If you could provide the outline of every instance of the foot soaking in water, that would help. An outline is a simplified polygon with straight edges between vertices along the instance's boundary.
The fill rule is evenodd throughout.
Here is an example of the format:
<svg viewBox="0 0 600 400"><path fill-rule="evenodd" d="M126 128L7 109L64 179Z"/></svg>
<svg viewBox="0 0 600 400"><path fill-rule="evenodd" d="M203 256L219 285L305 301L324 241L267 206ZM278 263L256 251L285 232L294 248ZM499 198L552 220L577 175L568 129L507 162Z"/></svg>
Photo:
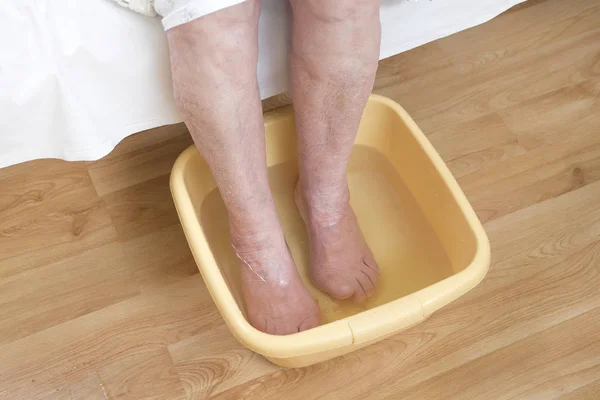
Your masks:
<svg viewBox="0 0 600 400"><path fill-rule="evenodd" d="M163 17L169 47L174 91L178 107L200 153L209 165L229 215L231 243L239 259L241 283L248 320L256 328L267 333L285 335L313 328L320 323L319 308L300 277L285 239L269 184L266 162L263 116L257 80L259 0L217 2L213 0L154 0L154 10ZM346 171L362 113L373 86L380 46L379 0L290 0L293 13L292 51L289 56L292 76L291 89L295 111L298 140L299 177L296 189L296 202L306 225L309 239L312 284L331 297L361 303L374 294L378 278L378 266L360 230L353 210L350 206ZM153 13L151 2L139 1L128 5L147 14Z"/></svg>

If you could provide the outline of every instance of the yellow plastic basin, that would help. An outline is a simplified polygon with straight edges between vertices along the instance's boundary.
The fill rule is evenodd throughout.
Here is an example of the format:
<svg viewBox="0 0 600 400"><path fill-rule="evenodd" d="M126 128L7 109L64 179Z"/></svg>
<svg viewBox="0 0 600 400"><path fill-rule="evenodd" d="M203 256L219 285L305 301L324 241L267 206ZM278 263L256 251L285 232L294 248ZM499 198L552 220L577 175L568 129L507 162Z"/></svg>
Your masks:
<svg viewBox="0 0 600 400"><path fill-rule="evenodd" d="M348 170L351 203L366 239L380 267L380 277L376 295L361 307L349 301L336 301L315 289L308 278L308 239L302 220L295 205L293 193L297 175L295 129L292 108L277 109L265 115L267 154L270 182L285 235L301 275L322 310L322 326L286 337L271 335L256 330L246 321L239 279L239 262L230 246L227 213L208 166L193 146L183 152L174 165L171 177L171 191L186 237L204 280L221 314L235 337L245 346L281 366L300 367L340 356L399 332L422 321L430 315L476 286L486 274L490 260L490 246L482 225L449 170L416 124L398 104L384 97L372 95L365 110Z"/></svg>

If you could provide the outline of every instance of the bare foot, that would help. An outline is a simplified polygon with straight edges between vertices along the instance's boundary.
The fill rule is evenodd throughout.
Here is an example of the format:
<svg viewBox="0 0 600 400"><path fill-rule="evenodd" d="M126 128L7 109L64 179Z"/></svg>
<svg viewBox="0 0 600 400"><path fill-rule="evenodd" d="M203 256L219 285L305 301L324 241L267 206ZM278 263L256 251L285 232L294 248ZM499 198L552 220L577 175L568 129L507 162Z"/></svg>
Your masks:
<svg viewBox="0 0 600 400"><path fill-rule="evenodd" d="M361 303L368 299L374 292L378 277L378 267L357 223L357 219L348 201L348 195L343 196L336 207L331 207L331 202L301 190L299 183L296 188L295 197L297 205L304 220L308 231L310 247L311 273L313 283L322 291L337 299L346 299L351 298L356 302Z"/></svg>
<svg viewBox="0 0 600 400"><path fill-rule="evenodd" d="M284 335L295 333L318 326L319 322L319 308L304 285L299 275L282 233L276 231L263 234L242 235L238 230L232 237L232 243L240 261L243 292L249 321L254 327L269 334Z"/></svg>

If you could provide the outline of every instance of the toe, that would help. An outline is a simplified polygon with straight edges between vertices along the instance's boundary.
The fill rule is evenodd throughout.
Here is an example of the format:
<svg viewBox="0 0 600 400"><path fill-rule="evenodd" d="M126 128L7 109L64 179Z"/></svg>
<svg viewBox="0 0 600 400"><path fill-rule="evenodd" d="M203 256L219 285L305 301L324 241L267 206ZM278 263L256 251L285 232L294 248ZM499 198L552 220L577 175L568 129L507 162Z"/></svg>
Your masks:
<svg viewBox="0 0 600 400"><path fill-rule="evenodd" d="M271 333L275 335L288 335L297 332L297 328L291 324L285 324L280 326L276 324L273 332L269 332L267 333Z"/></svg>
<svg viewBox="0 0 600 400"><path fill-rule="evenodd" d="M360 271L356 277L356 281L358 286L354 294L353 298L355 302L360 303L365 301L372 295L374 291L374 287L373 283L370 278L365 271Z"/></svg>
<svg viewBox="0 0 600 400"><path fill-rule="evenodd" d="M319 324L319 320L318 316L312 316L307 318L301 322L297 329L298 332L300 332L317 327Z"/></svg>
<svg viewBox="0 0 600 400"><path fill-rule="evenodd" d="M374 260L367 258L363 259L363 264L361 269L363 273L367 275L373 287L376 286L378 277L378 269L377 265L374 261Z"/></svg>
<svg viewBox="0 0 600 400"><path fill-rule="evenodd" d="M266 332L275 335L287 335L299 332L298 331L296 322L295 324L293 320L291 321L280 321L271 325L273 326L272 331Z"/></svg>
<svg viewBox="0 0 600 400"><path fill-rule="evenodd" d="M277 335L288 335L296 333L313 328L319 325L319 320L318 316L309 316L299 322L291 320L284 323L274 325L274 332L267 332Z"/></svg>
<svg viewBox="0 0 600 400"><path fill-rule="evenodd" d="M263 332L270 334L275 334L275 326L273 323L269 323L269 322L266 318L262 317L260 318L259 318L255 321L251 321L253 326L257 329Z"/></svg>
<svg viewBox="0 0 600 400"><path fill-rule="evenodd" d="M364 256L363 262L366 267L376 274L378 274L378 269L379 271L378 265L374 259L373 257L369 256L365 257Z"/></svg>
<svg viewBox="0 0 600 400"><path fill-rule="evenodd" d="M356 287L352 284L344 277L339 274L329 274L326 278L323 286L326 292L333 297L340 300L347 299L353 296Z"/></svg>

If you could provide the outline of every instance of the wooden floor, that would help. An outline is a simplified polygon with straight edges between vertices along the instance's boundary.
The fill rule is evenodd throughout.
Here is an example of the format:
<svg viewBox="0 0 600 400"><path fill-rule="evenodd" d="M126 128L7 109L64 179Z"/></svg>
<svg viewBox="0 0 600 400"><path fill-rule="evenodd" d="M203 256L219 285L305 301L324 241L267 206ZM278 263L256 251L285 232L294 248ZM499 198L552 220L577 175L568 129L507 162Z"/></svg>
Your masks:
<svg viewBox="0 0 600 400"><path fill-rule="evenodd" d="M600 2L596 0L533 0L481 26L381 62L375 91L396 99L411 113L448 163L484 223L492 243L493 263L484 283L420 325L380 343L330 362L299 370L282 370L240 346L230 335L211 300L188 249L171 200L168 185L169 171L177 155L191 143L182 125L156 129L128 138L106 159L90 163L36 161L0 170L0 399L314 399L600 399Z"/></svg>

